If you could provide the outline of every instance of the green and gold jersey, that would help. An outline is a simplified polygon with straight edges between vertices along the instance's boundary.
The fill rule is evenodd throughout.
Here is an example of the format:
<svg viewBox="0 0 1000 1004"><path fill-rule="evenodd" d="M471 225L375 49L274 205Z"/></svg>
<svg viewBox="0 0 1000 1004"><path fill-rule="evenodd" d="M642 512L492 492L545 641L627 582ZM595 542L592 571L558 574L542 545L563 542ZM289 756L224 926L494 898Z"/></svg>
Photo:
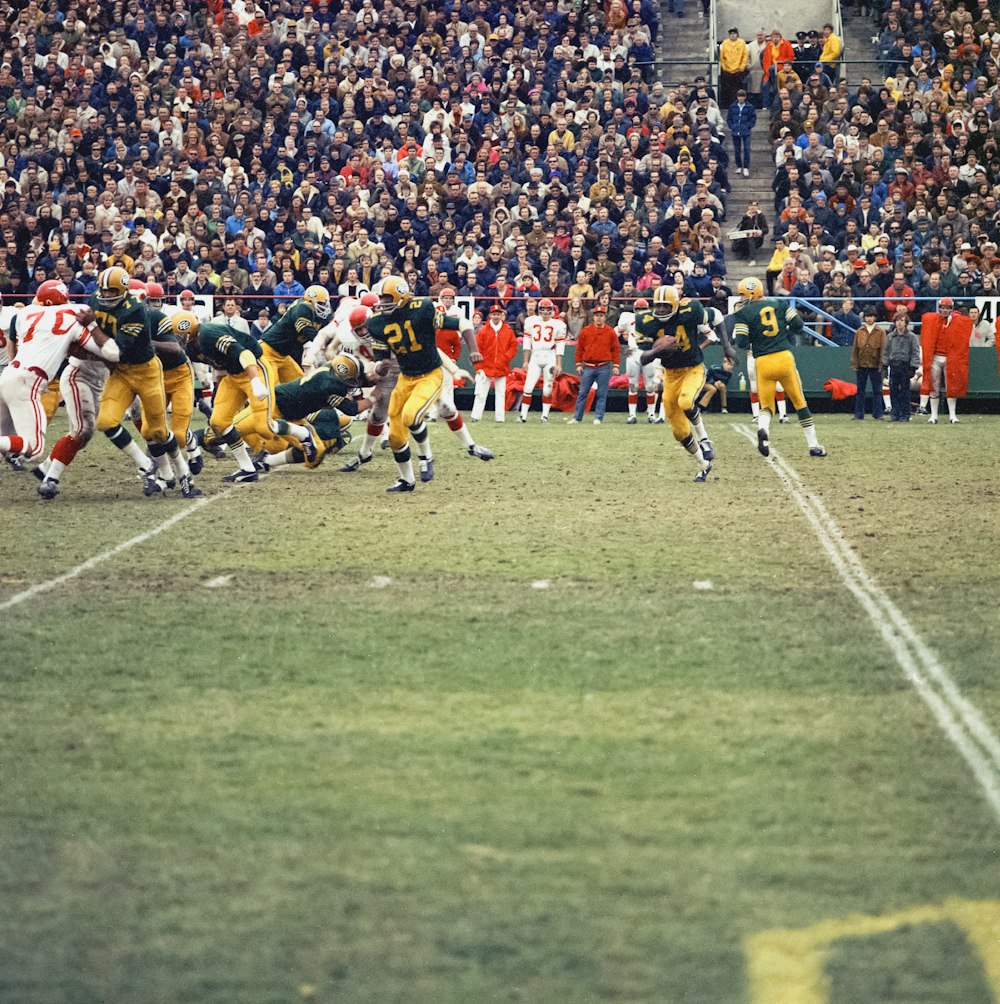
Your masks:
<svg viewBox="0 0 1000 1004"><path fill-rule="evenodd" d="M319 331L328 321L316 318L310 307L303 300L297 300L267 328L261 338L261 343L267 345L276 353L290 357L301 366L303 346L314 339Z"/></svg>
<svg viewBox="0 0 1000 1004"><path fill-rule="evenodd" d="M330 364L323 364L299 379L281 384L275 389L275 402L283 418L294 421L298 421L313 412L326 408L339 409L350 415L357 415L357 406L351 398L352 388L334 374Z"/></svg>
<svg viewBox="0 0 1000 1004"><path fill-rule="evenodd" d="M322 440L328 444L333 443L342 448L350 439L350 435L346 432L340 421L340 414L336 408L325 408L302 417L308 420Z"/></svg>
<svg viewBox="0 0 1000 1004"><path fill-rule="evenodd" d="M177 346L177 350L159 353L164 371L169 371L187 364L188 360L179 340L173 332L171 327L170 318L158 308L151 308L147 306L154 338L155 341L172 343Z"/></svg>
<svg viewBox="0 0 1000 1004"><path fill-rule="evenodd" d="M239 375L244 372L248 359L243 353L249 352L255 361L261 357L262 349L257 340L252 336L225 325L213 323L205 323L200 325L196 342L187 349L189 356L196 361L206 363L233 375Z"/></svg>
<svg viewBox="0 0 1000 1004"><path fill-rule="evenodd" d="M407 376L417 377L427 374L440 367L436 338L436 333L441 327L459 331L459 320L436 310L431 298L413 298L405 305L389 313L376 313L368 320L367 326L376 360L380 360L395 355L402 373Z"/></svg>
<svg viewBox="0 0 1000 1004"><path fill-rule="evenodd" d="M703 355L700 345L699 327L708 322L703 306L699 301L684 299L671 317L665 320L656 318L652 311L644 311L636 316L635 336L637 345L644 351L648 350L658 338L668 335L675 336L678 344L677 350L663 358L664 368L677 369L695 366L703 363Z"/></svg>
<svg viewBox="0 0 1000 1004"><path fill-rule="evenodd" d="M803 331L804 327L801 317L788 301L773 299L764 299L746 304L734 314L733 333L738 347L751 349L756 358L793 348L791 334Z"/></svg>
<svg viewBox="0 0 1000 1004"><path fill-rule="evenodd" d="M114 339L120 349L120 363L130 365L146 363L153 358L153 328L147 309L141 301L129 294L115 307L101 306L95 293L89 300L89 306L94 310L96 324L105 334Z"/></svg>

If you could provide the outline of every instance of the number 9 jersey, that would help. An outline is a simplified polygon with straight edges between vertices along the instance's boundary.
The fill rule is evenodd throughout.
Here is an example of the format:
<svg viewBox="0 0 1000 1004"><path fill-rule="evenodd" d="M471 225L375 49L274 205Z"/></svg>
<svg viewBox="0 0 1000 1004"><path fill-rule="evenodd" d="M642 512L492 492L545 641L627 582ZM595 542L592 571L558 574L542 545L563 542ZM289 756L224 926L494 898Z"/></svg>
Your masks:
<svg viewBox="0 0 1000 1004"><path fill-rule="evenodd" d="M733 335L739 348L751 348L755 358L792 349L791 333L805 330L800 316L792 305L782 300L764 299L747 303L734 314Z"/></svg>
<svg viewBox="0 0 1000 1004"><path fill-rule="evenodd" d="M376 313L369 318L367 325L376 360L389 358L390 353L396 357L402 374L411 377L420 377L441 367L435 334L440 327L459 331L459 320L437 311L431 298L421 297L411 299L390 312Z"/></svg>

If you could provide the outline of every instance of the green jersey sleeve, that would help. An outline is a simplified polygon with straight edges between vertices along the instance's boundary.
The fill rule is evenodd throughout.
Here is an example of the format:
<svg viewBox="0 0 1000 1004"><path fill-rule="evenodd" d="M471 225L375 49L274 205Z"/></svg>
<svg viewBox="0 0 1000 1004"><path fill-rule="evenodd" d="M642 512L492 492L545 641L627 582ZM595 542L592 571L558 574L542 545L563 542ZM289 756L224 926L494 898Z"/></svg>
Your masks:
<svg viewBox="0 0 1000 1004"><path fill-rule="evenodd" d="M245 368L240 358L245 351L250 351L257 360L263 355L259 343L251 336L225 325L208 323L201 325L196 343L197 349L193 354L199 361L208 363L233 375L243 374Z"/></svg>
<svg viewBox="0 0 1000 1004"><path fill-rule="evenodd" d="M169 317L160 310L155 308L147 308L153 332L153 341L169 343L177 346L176 350L165 351L161 350L156 350L161 359L164 371L170 371L188 363L187 356L172 329Z"/></svg>

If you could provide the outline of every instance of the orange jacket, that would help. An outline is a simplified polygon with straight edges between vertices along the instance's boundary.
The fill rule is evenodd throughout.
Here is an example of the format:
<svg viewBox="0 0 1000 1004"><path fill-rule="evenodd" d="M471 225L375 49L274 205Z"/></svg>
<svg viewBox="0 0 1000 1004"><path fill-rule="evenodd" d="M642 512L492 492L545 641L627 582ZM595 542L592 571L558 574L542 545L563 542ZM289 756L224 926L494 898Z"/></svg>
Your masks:
<svg viewBox="0 0 1000 1004"><path fill-rule="evenodd" d="M619 365L620 352L616 330L606 323L600 324L593 323L583 328L578 337L575 352L575 364L580 365L601 365L610 362L615 366Z"/></svg>
<svg viewBox="0 0 1000 1004"><path fill-rule="evenodd" d="M518 349L516 336L512 328L505 321L496 331L488 323L482 326L476 334L478 348L483 358L475 368L491 378L507 376L510 372L510 363L516 355Z"/></svg>
<svg viewBox="0 0 1000 1004"><path fill-rule="evenodd" d="M790 42L783 37L776 48L771 42L765 46L762 56L762 67L766 77L772 65L784 63L794 63L796 58L794 50Z"/></svg>
<svg viewBox="0 0 1000 1004"><path fill-rule="evenodd" d="M969 343L972 330L971 318L958 314L953 314L946 330L942 328L942 316L938 313L924 313L921 319L921 339L923 375L921 393L929 395L932 391L932 363L935 347L944 349L946 357L946 397L964 397L967 391Z"/></svg>

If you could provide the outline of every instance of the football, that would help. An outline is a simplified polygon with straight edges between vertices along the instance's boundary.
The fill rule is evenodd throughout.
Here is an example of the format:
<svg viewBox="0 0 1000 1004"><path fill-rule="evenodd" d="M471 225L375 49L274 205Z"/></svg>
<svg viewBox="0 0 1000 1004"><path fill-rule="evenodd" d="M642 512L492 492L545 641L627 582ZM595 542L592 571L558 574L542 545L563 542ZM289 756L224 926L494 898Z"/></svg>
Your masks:
<svg viewBox="0 0 1000 1004"><path fill-rule="evenodd" d="M658 353L670 354L678 351L678 343L676 337L672 335L664 335L657 339L652 346L650 351Z"/></svg>

